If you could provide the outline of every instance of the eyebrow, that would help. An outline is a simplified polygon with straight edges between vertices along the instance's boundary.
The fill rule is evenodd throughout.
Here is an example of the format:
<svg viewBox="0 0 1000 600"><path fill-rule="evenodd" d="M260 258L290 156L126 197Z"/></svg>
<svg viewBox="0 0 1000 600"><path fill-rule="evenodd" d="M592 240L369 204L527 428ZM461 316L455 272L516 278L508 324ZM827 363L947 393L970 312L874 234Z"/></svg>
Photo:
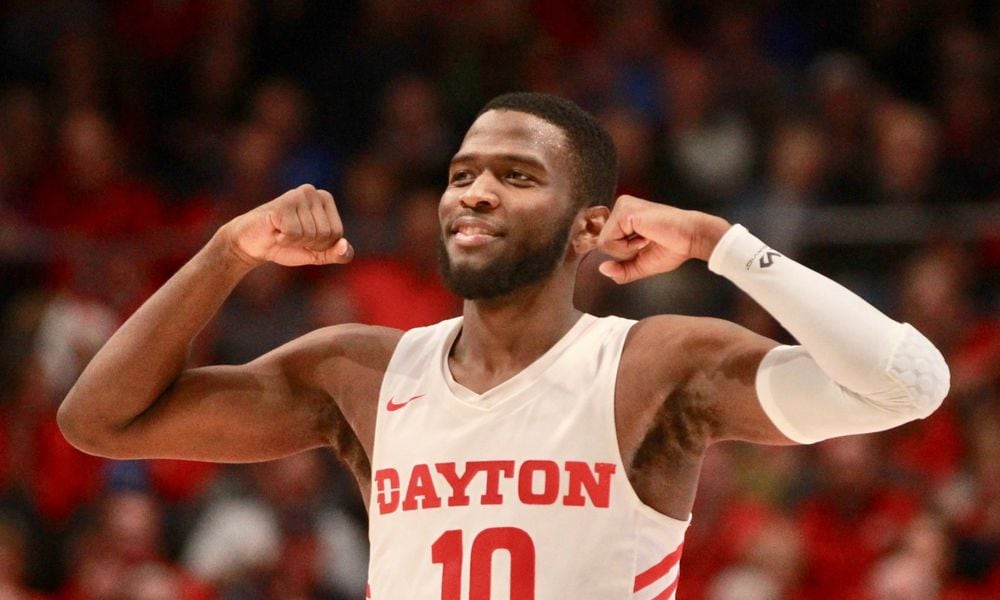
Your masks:
<svg viewBox="0 0 1000 600"><path fill-rule="evenodd" d="M512 153L496 154L469 153L458 153L450 160L450 166L459 163L480 160L487 158L491 160L497 160L505 162L510 162L522 164L541 170L546 170L545 165L535 157L529 155Z"/></svg>

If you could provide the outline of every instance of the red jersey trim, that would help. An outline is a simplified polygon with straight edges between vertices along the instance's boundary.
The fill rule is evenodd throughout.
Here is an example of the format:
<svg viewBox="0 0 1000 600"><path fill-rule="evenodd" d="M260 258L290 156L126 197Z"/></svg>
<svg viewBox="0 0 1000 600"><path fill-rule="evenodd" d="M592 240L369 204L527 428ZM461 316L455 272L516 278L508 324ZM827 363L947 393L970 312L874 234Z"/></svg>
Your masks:
<svg viewBox="0 0 1000 600"><path fill-rule="evenodd" d="M661 561L637 575L635 581L633 592L637 592L647 587L663 577L679 562L683 548L683 542L676 549L664 557ZM667 598L676 586L677 582L676 579L667 590L667 595L662 594L656 597L656 600Z"/></svg>

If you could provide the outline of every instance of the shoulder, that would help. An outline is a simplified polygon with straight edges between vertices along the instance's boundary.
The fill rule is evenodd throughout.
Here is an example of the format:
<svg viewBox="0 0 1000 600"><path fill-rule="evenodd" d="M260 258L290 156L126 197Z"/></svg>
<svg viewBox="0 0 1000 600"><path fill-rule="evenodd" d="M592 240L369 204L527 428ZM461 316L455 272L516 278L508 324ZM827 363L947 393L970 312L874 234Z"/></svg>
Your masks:
<svg viewBox="0 0 1000 600"><path fill-rule="evenodd" d="M373 376L381 376L404 332L397 329L359 324L343 324L317 329L287 343L253 361L250 365L264 369L277 368L290 377L304 383L316 383L331 379L342 380L344 376L355 370L356 374L366 372Z"/></svg>
<svg viewBox="0 0 1000 600"><path fill-rule="evenodd" d="M349 323L319 328L293 340L275 351L283 355L315 355L336 358L356 359L365 356L391 355L404 331L386 327Z"/></svg>
<svg viewBox="0 0 1000 600"><path fill-rule="evenodd" d="M718 318L677 315L656 315L638 321L632 328L626 341L625 352L638 358L646 357L660 361L671 356L675 359L686 359L696 358L701 354L715 350L730 343L735 339L746 333L745 329L734 323Z"/></svg>
<svg viewBox="0 0 1000 600"><path fill-rule="evenodd" d="M718 331L726 328L727 322L716 319L678 315L657 315L640 320L633 325L626 338L619 367L618 382L618 393L659 404L689 382L699 365L700 358L709 353L714 340L719 339Z"/></svg>
<svg viewBox="0 0 1000 600"><path fill-rule="evenodd" d="M733 322L717 318L674 315L658 315L638 322L630 333L623 356L642 365L651 373L662 372L665 368L677 381L687 383L697 376L715 377L724 376L720 371L736 365L751 362L753 367L767 351L776 346L777 342L753 332Z"/></svg>
<svg viewBox="0 0 1000 600"><path fill-rule="evenodd" d="M704 340L713 338L710 332L726 322L715 319L677 315L657 315L640 320L634 324L627 335L622 353L618 379L620 391L640 389L656 398L664 399L690 378L692 369L697 365L696 355L703 354Z"/></svg>
<svg viewBox="0 0 1000 600"><path fill-rule="evenodd" d="M388 327L357 324L344 324L321 329L314 332L318 338L317 342L320 346L327 345L331 354L355 361L381 360L388 361L405 332L402 330Z"/></svg>

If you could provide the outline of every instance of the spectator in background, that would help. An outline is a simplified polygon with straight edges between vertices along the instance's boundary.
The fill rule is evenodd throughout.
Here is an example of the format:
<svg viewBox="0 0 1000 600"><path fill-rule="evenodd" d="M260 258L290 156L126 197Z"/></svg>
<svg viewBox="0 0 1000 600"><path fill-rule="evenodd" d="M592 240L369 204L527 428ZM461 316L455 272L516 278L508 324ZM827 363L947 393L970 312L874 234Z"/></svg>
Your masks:
<svg viewBox="0 0 1000 600"><path fill-rule="evenodd" d="M1000 331L995 316L978 314L970 286L974 257L954 244L938 244L914 254L902 273L899 306L906 319L914 323L926 323L953 368L954 399L949 409L931 419L901 430L888 437L891 463L934 491L935 505L955 535L954 562L939 578L939 584L949 588L944 598L962 600L996 595L1000 590L1000 489L996 457L1000 451L996 433L1000 427L1000 379ZM885 567L887 577L907 564L904 559ZM943 584L949 574L952 582Z"/></svg>
<svg viewBox="0 0 1000 600"><path fill-rule="evenodd" d="M331 502L328 466L317 452L308 452L251 467L246 489L221 493L208 502L184 549L184 563L196 574L216 586L222 598L268 597L277 598L319 597L334 599L362 598L365 586L367 554L364 531L348 514Z"/></svg>
<svg viewBox="0 0 1000 600"><path fill-rule="evenodd" d="M668 97L666 116L669 160L672 168L663 185L677 204L691 208L717 207L731 200L748 182L752 172L757 141L746 117L731 105L726 105L720 95L720 75L705 57L690 51L669 56L663 66L663 75Z"/></svg>
<svg viewBox="0 0 1000 600"><path fill-rule="evenodd" d="M338 207L342 212L345 225L357 232L358 244L355 248L359 255L383 256L400 251L399 244L401 225L397 210L401 173L394 168L390 160L377 153L369 152L358 157L349 166L345 174L343 198L336 198Z"/></svg>
<svg viewBox="0 0 1000 600"><path fill-rule="evenodd" d="M53 82L57 106L64 112L69 113L77 111L100 110L106 106L107 96L110 90L108 68L108 38L102 33L99 22L90 25L77 27L68 31L59 38L50 56L53 64Z"/></svg>
<svg viewBox="0 0 1000 600"><path fill-rule="evenodd" d="M737 561L723 569L713 580L705 598L709 600L779 600L783 598L795 598L800 596L797 587L802 567L802 541L794 523L777 516L772 516L761 524L747 542Z"/></svg>
<svg viewBox="0 0 1000 600"><path fill-rule="evenodd" d="M5 515L0 514L0 596L6 600L43 600L43 596L32 591L26 584L26 571L27 537L23 527L15 520Z"/></svg>
<svg viewBox="0 0 1000 600"><path fill-rule="evenodd" d="M254 202L271 194L273 190L277 189L276 174L281 155L281 143L278 134L260 123L247 120L233 130L228 146L229 152L225 173L226 177L214 203L222 207L217 218L221 221L244 210Z"/></svg>
<svg viewBox="0 0 1000 600"><path fill-rule="evenodd" d="M699 520L693 523L685 537L685 549L690 555L702 557L685 565L684 594L691 598L703 598L716 575L728 565L734 562L746 546L747 541L772 512L768 507L749 496L740 487L735 464L730 447L720 445L714 447L705 455L699 483L701 487L692 514L699 514Z"/></svg>
<svg viewBox="0 0 1000 600"><path fill-rule="evenodd" d="M443 43L440 81L443 103L449 107L453 116L470 116L478 110L481 99L508 91L512 85L518 87L522 85L535 89L553 89L558 86L559 73L564 55L544 36L533 36L532 11L546 9L544 3L521 1L493 1L453 4L441 14L439 24L447 33ZM565 3L557 3L554 13L561 17L585 11L585 5L571 11L566 10ZM427 63L416 63L422 68L427 69Z"/></svg>
<svg viewBox="0 0 1000 600"><path fill-rule="evenodd" d="M273 79L265 82L257 89L251 102L254 121L275 137L279 154L275 170L274 184L279 189L290 189L307 182L323 189L339 189L340 166L323 142L312 132L313 108L307 95L301 87L288 80Z"/></svg>
<svg viewBox="0 0 1000 600"><path fill-rule="evenodd" d="M513 80L523 81L526 88L564 96L573 96L572 88L580 86L580 82L569 76L566 63L572 59L564 53L548 39L542 38L531 41L521 41L530 47L521 53L521 60ZM608 82L601 82L605 84L598 90L587 90L579 92L583 95L586 91L597 92L606 91L605 86L610 86ZM509 89L510 85L494 81L503 90ZM609 60L607 56L600 56L602 62ZM605 96L594 96L601 99ZM498 74L492 74L495 79Z"/></svg>
<svg viewBox="0 0 1000 600"><path fill-rule="evenodd" d="M243 281L233 294L232 301L223 306L216 318L214 331L218 332L215 342L213 354L222 362L228 364L243 364L308 331L309 323L306 300L298 273L289 269L267 268L254 273Z"/></svg>
<svg viewBox="0 0 1000 600"><path fill-rule="evenodd" d="M214 597L212 590L166 559L162 529L163 523L159 505L155 499L146 493L135 491L111 492L102 500L94 527L81 531L76 538L70 576L67 584L59 593L60 600L102 600L106 598L127 598L141 600L173 599L178 600L208 600Z"/></svg>
<svg viewBox="0 0 1000 600"><path fill-rule="evenodd" d="M870 106L878 92L862 59L856 56L840 52L824 54L816 59L809 69L811 88L811 98L819 124L827 141L831 182L832 200L838 202L857 203L864 199L870 175L869 160L870 141L868 131Z"/></svg>
<svg viewBox="0 0 1000 600"><path fill-rule="evenodd" d="M99 310L95 321L87 322L88 308L52 301L47 304L40 297L29 297L21 306L15 305L5 320L9 329L21 331L5 343L22 345L17 355L8 354L14 369L8 376L0 396L0 490L0 502L33 519L33 534L49 533L57 536L82 506L93 500L101 490L101 468L104 462L80 453L66 443L55 421L55 411L61 391L80 370L106 338L103 328L115 325L104 310Z"/></svg>
<svg viewBox="0 0 1000 600"><path fill-rule="evenodd" d="M648 0L620 3L614 6L601 41L600 53L606 57L608 65L605 93L591 100L597 105L610 104L620 105L637 114L650 123L662 123L664 98L672 92L669 88L665 91L661 77L661 58L665 42L670 40L670 36L664 29L663 9L659 3ZM570 77L569 86L573 85Z"/></svg>
<svg viewBox="0 0 1000 600"><path fill-rule="evenodd" d="M78 110L67 115L60 129L58 159L55 166L46 173L35 188L28 214L29 222L39 229L60 235L59 249L67 261L60 264L56 280L77 291L103 300L122 315L131 311L142 296L149 293L152 262L159 254L154 246L138 247L131 245L126 253L109 245L94 245L95 241L108 242L120 236L152 233L164 224L164 209L157 191L124 169L123 151L120 147L112 124L103 114L90 110Z"/></svg>
<svg viewBox="0 0 1000 600"><path fill-rule="evenodd" d="M761 185L741 197L733 208L733 220L767 236L775 248L790 256L801 257L803 248L810 240L809 212L825 202L826 169L829 159L826 140L821 131L808 121L790 120L777 125L767 156L766 172Z"/></svg>
<svg viewBox="0 0 1000 600"><path fill-rule="evenodd" d="M939 18L939 7L933 4L915 5L899 0L888 0L884 2L863 4L860 9L861 13L857 29L859 45L870 59L874 69L892 92L905 97L926 100L932 87L933 78L927 76L927 65L931 64L932 40L927 23Z"/></svg>
<svg viewBox="0 0 1000 600"><path fill-rule="evenodd" d="M203 3L192 0L180 0L176 2L165 3L154 0L138 0L117 6L113 19L117 37L126 48L145 64L159 71L168 66L178 64L187 58L208 20L211 9ZM235 2L215 2L206 4L218 6L244 4L240 8L246 8L245 3ZM229 23L229 27L235 27L235 23Z"/></svg>
<svg viewBox="0 0 1000 600"><path fill-rule="evenodd" d="M711 41L706 52L711 56L715 66L724 76L720 78L720 95L725 99L726 103L742 107L755 132L770 130L781 115L778 108L782 106L782 74L761 45L762 22L767 17L763 12L754 10L751 6L739 3L722 3L714 13L711 28Z"/></svg>
<svg viewBox="0 0 1000 600"><path fill-rule="evenodd" d="M89 108L68 113L59 129L57 161L55 167L48 170L36 189L29 215L37 226L77 234L97 236L154 231L162 222L162 206L156 192L124 169L124 155L112 123L102 114Z"/></svg>
<svg viewBox="0 0 1000 600"><path fill-rule="evenodd" d="M41 369L46 393L54 399L68 391L87 363L121 323L116 313L100 302L79 297L71 293L61 293L54 296L45 304L35 335L34 350Z"/></svg>
<svg viewBox="0 0 1000 600"><path fill-rule="evenodd" d="M49 130L51 126L42 97L37 91L24 85L9 87L0 94L0 156L4 157L0 163L0 203L10 202L12 210L25 211L29 208L25 197L44 171L46 154L49 148Z"/></svg>
<svg viewBox="0 0 1000 600"><path fill-rule="evenodd" d="M598 116L599 120L611 136L618 154L619 172L618 193L648 198L653 193L648 184L655 173L654 165L655 154L649 150L654 147L655 130L642 115L621 105L610 106Z"/></svg>
<svg viewBox="0 0 1000 600"><path fill-rule="evenodd" d="M194 232L199 240L203 239L222 223L245 210L254 203L270 196L276 188L276 171L280 158L280 145L276 135L258 123L247 121L234 126L225 136L224 168L218 173L219 181L217 186L205 188L188 198L174 220L182 229Z"/></svg>
<svg viewBox="0 0 1000 600"><path fill-rule="evenodd" d="M964 410L962 399L973 384L961 369L962 362L956 352L976 325L966 287L962 254L950 245L942 245L918 254L903 269L902 288L897 302L902 316L911 324L924 323L929 327L929 335L940 342L941 352L955 369L953 379L955 385L950 406L939 414L886 435L889 462L898 475L928 486L938 486L954 476L965 451L960 426Z"/></svg>
<svg viewBox="0 0 1000 600"><path fill-rule="evenodd" d="M937 69L939 86L935 86L941 122L943 172L950 187L958 190L960 200L982 202L996 196L996 177L1000 169L1000 122L994 90L996 73L995 49L983 34L968 23L956 22L944 27L938 38L939 53Z"/></svg>
<svg viewBox="0 0 1000 600"><path fill-rule="evenodd" d="M422 181L439 174L450 158L453 143L450 132L443 119L441 97L433 81L419 75L400 75L391 82L381 100L381 117L373 138L371 149L385 159L394 171Z"/></svg>
<svg viewBox="0 0 1000 600"><path fill-rule="evenodd" d="M966 597L959 596L960 600L995 597L1000 593L1000 463L995 459L1000 453L1000 437L996 433L1000 428L1000 386L995 377L1000 370L994 370L994 381L991 389L976 398L967 421L965 438L968 446L963 467L947 485L940 488L938 500L943 514L947 517L955 544L955 553L952 571L955 587L966 592Z"/></svg>
<svg viewBox="0 0 1000 600"><path fill-rule="evenodd" d="M804 539L805 565L802 590L806 598L817 597L856 598L861 596L866 575L882 555L900 543L906 529L920 513L919 499L909 491L882 479L884 454L871 437L854 436L828 441L816 446L818 468L815 473L816 487L799 508L797 525Z"/></svg>
<svg viewBox="0 0 1000 600"><path fill-rule="evenodd" d="M943 597L944 580L950 565L950 549L943 525L940 520L930 515L924 514L917 518L907 527L897 549L878 563L872 571L868 583L869 589L865 597L875 600L935 600Z"/></svg>
<svg viewBox="0 0 1000 600"><path fill-rule="evenodd" d="M873 130L875 138L875 176L873 195L876 202L891 204L905 203L920 207L927 207L933 202L943 205L957 201L953 194L941 188L938 176L939 138L937 123L928 112L912 105L887 99L877 105L873 114Z"/></svg>
<svg viewBox="0 0 1000 600"><path fill-rule="evenodd" d="M974 397L982 395L995 385L1000 368L1000 323L995 313L983 312L972 295L972 269L977 257L954 243L943 242L916 252L904 267L897 302L901 314L911 323L927 325L929 338L935 340L954 369L954 393L957 398Z"/></svg>
<svg viewBox="0 0 1000 600"><path fill-rule="evenodd" d="M241 93L249 76L247 41L230 25L214 30L212 34L199 39L186 69L182 107L179 115L167 122L159 138L162 148L159 158L158 170L165 185L178 197L185 200L192 196L224 187L228 167L226 158L238 125L235 117Z"/></svg>

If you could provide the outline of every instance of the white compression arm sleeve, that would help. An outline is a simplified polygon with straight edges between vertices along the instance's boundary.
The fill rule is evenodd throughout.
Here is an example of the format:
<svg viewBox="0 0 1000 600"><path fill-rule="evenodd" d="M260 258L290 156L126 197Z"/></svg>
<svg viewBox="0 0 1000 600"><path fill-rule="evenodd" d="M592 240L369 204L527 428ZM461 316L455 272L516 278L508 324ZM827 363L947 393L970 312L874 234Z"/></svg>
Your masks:
<svg viewBox="0 0 1000 600"><path fill-rule="evenodd" d="M911 325L896 322L842 286L776 252L737 224L722 237L709 259L709 269L729 279L767 310L800 342L801 346L780 346L767 353L757 370L756 389L763 409L778 429L795 442L811 443L833 437L881 431L930 414L940 405L949 387L949 370L938 350Z"/></svg>

